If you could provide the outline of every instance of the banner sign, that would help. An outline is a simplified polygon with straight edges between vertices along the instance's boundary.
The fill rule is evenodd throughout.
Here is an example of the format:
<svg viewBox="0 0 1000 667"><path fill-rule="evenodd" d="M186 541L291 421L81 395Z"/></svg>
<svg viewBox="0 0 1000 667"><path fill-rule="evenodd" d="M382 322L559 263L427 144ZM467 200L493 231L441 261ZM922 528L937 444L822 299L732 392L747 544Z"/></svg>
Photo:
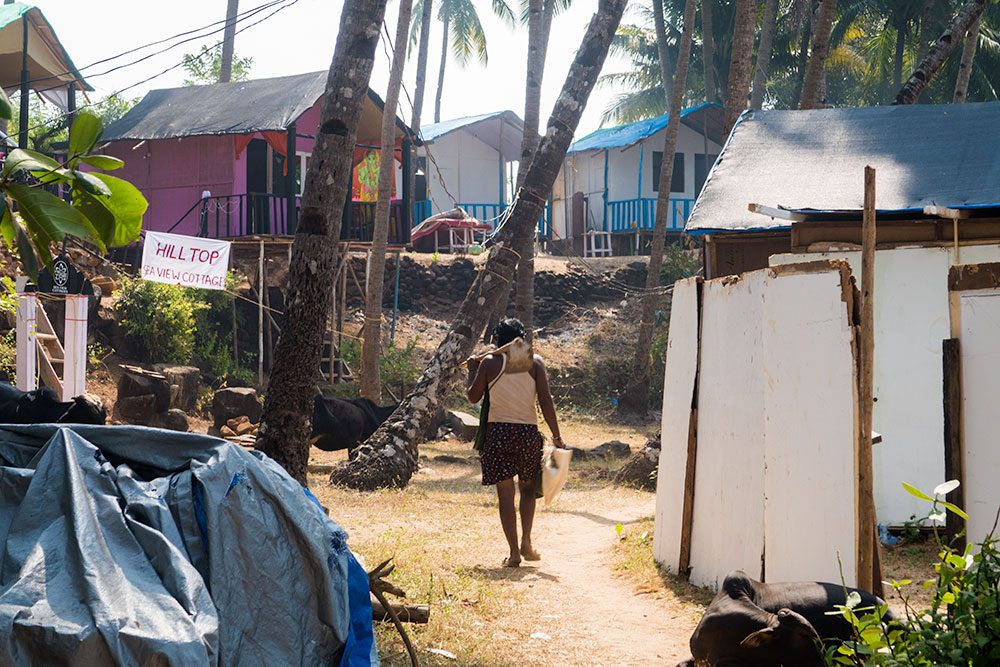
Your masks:
<svg viewBox="0 0 1000 667"><path fill-rule="evenodd" d="M142 279L189 287L212 289L225 289L225 283L229 262L231 244L227 241L148 231L145 236L142 264Z"/></svg>

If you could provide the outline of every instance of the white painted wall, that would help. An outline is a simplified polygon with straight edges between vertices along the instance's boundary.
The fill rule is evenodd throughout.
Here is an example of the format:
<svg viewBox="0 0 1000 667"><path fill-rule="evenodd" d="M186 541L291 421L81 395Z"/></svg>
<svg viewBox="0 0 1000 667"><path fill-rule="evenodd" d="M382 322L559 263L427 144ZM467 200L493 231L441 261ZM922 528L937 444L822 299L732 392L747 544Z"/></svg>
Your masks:
<svg viewBox="0 0 1000 667"><path fill-rule="evenodd" d="M433 213L449 210L454 204L448 192L462 203L500 203L509 199L509 193L501 191L500 153L471 134L460 129L440 137L430 143L430 151L441 173L428 158L427 165L428 196L431 200ZM426 156L426 147L418 147L418 155Z"/></svg>
<svg viewBox="0 0 1000 667"><path fill-rule="evenodd" d="M1000 487L997 483L997 474L1000 469L1000 449L997 445L997 435L1000 431L1000 412L997 408L997 390L1000 373L1000 293L994 289L960 293L959 299L961 366L964 440L965 508L969 516L967 531L970 543L979 542L990 533L1000 504ZM928 492L931 487L920 487Z"/></svg>
<svg viewBox="0 0 1000 667"><path fill-rule="evenodd" d="M760 578L764 539L764 382L761 366L764 270L745 274L737 281L713 280L704 284L698 407L697 458L691 551L691 582L716 589L729 571L743 568L751 577Z"/></svg>
<svg viewBox="0 0 1000 667"><path fill-rule="evenodd" d="M841 581L838 553L843 565L844 582L856 582L855 513L855 455L856 369L853 350L854 330L842 295L841 276L837 270L777 277L765 282L763 346L764 411L765 471L764 525L767 581Z"/></svg>
<svg viewBox="0 0 1000 667"><path fill-rule="evenodd" d="M654 557L658 562L669 564L675 572L679 558L681 523L686 467L688 434L698 355L698 312L696 278L689 278L675 283L671 303L669 335L666 353L666 366L671 370L664 376L664 395L661 426L661 449L657 478L657 495L653 551Z"/></svg>
<svg viewBox="0 0 1000 667"><path fill-rule="evenodd" d="M877 520L885 524L900 524L914 515L923 516L927 510L925 504L904 491L900 485L904 481L926 490L944 481L942 363L941 340L950 337L947 279L949 268L954 262L953 248L911 247L877 251L875 273L875 336L873 429L883 435L883 443L874 446L873 458ZM856 277L860 278L860 252L776 254L769 261L774 265L830 258L848 260ZM961 263L1000 262L1000 244L961 247L960 254Z"/></svg>
<svg viewBox="0 0 1000 667"><path fill-rule="evenodd" d="M840 581L839 552L848 584L856 581L855 551L854 466L856 368L853 354L853 329L843 294L839 269L774 276L767 270L705 282L701 320L697 451L691 553L691 582L716 589L731 570L742 569L755 578L763 575L768 581L811 580ZM678 564L691 389L694 381L698 317L692 280L676 284L668 345L654 537L654 557L674 572Z"/></svg>

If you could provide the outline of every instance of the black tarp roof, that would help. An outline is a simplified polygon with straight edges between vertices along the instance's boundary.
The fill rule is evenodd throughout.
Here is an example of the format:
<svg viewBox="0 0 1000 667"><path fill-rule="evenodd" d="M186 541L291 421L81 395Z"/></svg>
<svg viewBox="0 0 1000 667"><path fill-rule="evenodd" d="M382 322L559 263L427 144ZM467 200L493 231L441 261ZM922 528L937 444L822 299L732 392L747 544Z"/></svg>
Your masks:
<svg viewBox="0 0 1000 667"><path fill-rule="evenodd" d="M284 131L315 104L323 96L328 73L324 71L249 81L153 90L125 115L107 127L101 141L132 140L149 140L209 135L246 134L263 131ZM369 89L369 103L373 103L379 119L375 126L380 127L383 101ZM402 135L407 129L397 117L397 136ZM311 132L313 128L298 128L299 132Z"/></svg>
<svg viewBox="0 0 1000 667"><path fill-rule="evenodd" d="M748 111L741 117L703 187L685 229L690 233L788 228L789 220L773 219L747 210L750 203L815 214L860 211L863 207L865 165L876 168L876 208L883 212L921 211L927 205L961 208L1000 208L1000 102L953 105L912 105L796 111Z"/></svg>

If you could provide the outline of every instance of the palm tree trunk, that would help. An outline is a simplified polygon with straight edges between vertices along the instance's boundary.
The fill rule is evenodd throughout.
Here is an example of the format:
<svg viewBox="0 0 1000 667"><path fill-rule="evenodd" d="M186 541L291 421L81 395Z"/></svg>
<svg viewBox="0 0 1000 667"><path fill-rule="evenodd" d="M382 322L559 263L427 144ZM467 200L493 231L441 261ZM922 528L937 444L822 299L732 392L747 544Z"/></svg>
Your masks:
<svg viewBox="0 0 1000 667"><path fill-rule="evenodd" d="M429 0L423 0L421 7L421 19L419 36L415 86L411 121L410 125L415 136L419 139L426 84L426 75L429 46L429 35L431 27L433 2ZM409 181L409 192L414 200L416 196L416 160L411 160L412 166L408 175ZM412 201L407 204L408 208L407 215L413 210ZM413 219L413 224L420 222Z"/></svg>
<svg viewBox="0 0 1000 667"><path fill-rule="evenodd" d="M929 39L933 29L932 24L934 13L935 0L925 0L920 19L918 42L918 50L916 60L919 63L926 55L929 48Z"/></svg>
<svg viewBox="0 0 1000 667"><path fill-rule="evenodd" d="M499 234L499 243L492 249L485 265L478 274L449 331L421 376L416 388L385 423L358 449L356 458L331 473L331 482L361 489L406 485L417 467L417 441L433 414L452 386L459 373L459 363L471 353L492 309L512 278L517 258L508 248L513 237L536 224L555 179L560 171L565 154L604 62L627 0L600 0L597 13L592 17L581 45L577 52L560 95L557 99L545 134L532 162L507 224Z"/></svg>
<svg viewBox="0 0 1000 667"><path fill-rule="evenodd" d="M959 38L967 33L975 20L982 15L988 0L968 0L942 35L928 52L924 59L920 61L911 76L901 89L894 100L894 104L914 104L924 88L961 40Z"/></svg>
<svg viewBox="0 0 1000 667"><path fill-rule="evenodd" d="M903 59L905 46L907 25L905 17L901 17L896 26L896 37L893 68L893 77L892 90L898 90L902 82Z"/></svg>
<svg viewBox="0 0 1000 667"><path fill-rule="evenodd" d="M756 0L737 0L725 112L726 132L731 131L741 113L746 109L752 69L754 35L756 23Z"/></svg>
<svg viewBox="0 0 1000 667"><path fill-rule="evenodd" d="M978 40L981 17L977 17L967 32L963 49L962 57L953 98L953 103L958 104L965 102L973 63Z"/></svg>
<svg viewBox="0 0 1000 667"><path fill-rule="evenodd" d="M220 65L219 82L223 83L231 81L231 72L234 47L235 31L239 0L228 0L227 8L226 21L224 28L223 44Z"/></svg>
<svg viewBox="0 0 1000 667"><path fill-rule="evenodd" d="M435 101L434 122L436 123L440 122L440 118L441 104L448 52L450 21L450 15L447 7L442 8L443 20L442 28L443 32L441 57ZM446 4L449 0L443 0Z"/></svg>
<svg viewBox="0 0 1000 667"><path fill-rule="evenodd" d="M664 92L664 97L668 104L671 100L673 87L673 69L670 62L667 40L667 35L663 7L663 0L653 0L652 4L659 62L661 71L662 85Z"/></svg>
<svg viewBox="0 0 1000 667"><path fill-rule="evenodd" d="M718 100L714 61L715 56L714 47L713 18L713 0L702 0L702 26L703 48L703 73L705 84L706 102L714 102Z"/></svg>
<svg viewBox="0 0 1000 667"><path fill-rule="evenodd" d="M776 25L778 4L778 0L767 0L765 5L763 21L754 77L750 108L756 110L761 109L764 97L770 60L772 53L773 39Z"/></svg>
<svg viewBox="0 0 1000 667"><path fill-rule="evenodd" d="M406 53L407 36L412 6L411 0L400 0L396 34L387 92L384 104L381 131L380 166L371 252L369 258L361 363L361 396L379 403L381 399L381 383L379 367L379 359L381 355L382 309L384 274L388 232L390 221L394 166L396 115Z"/></svg>
<svg viewBox="0 0 1000 667"><path fill-rule="evenodd" d="M808 66L808 51L811 34L812 12L809 12L807 7L807 15L804 22L800 27L801 31L799 37L799 52L797 62L795 86L793 90L791 108L798 108L801 99L802 89L805 77L805 73Z"/></svg>
<svg viewBox="0 0 1000 667"><path fill-rule="evenodd" d="M538 131L540 111L540 91L541 87L544 49L541 42L545 25L543 0L529 0L528 31L524 123L517 177L516 188L520 188L528 171L538 143ZM517 267L515 312L524 325L530 342L533 337L534 263L534 227L514 240L513 248L520 256Z"/></svg>
<svg viewBox="0 0 1000 667"><path fill-rule="evenodd" d="M686 0L684 22L679 49L676 73L670 98L669 114L660 173L658 198L650 259L647 269L646 286L647 292L642 300L642 313L639 328L639 333L629 386L620 399L619 406L620 411L645 415L648 409L650 374L650 353L656 308L663 300L663 296L653 290L660 286L660 274L669 208L669 196L673 164L673 156L676 151L680 120L690 54L695 12L695 0Z"/></svg>
<svg viewBox="0 0 1000 667"><path fill-rule="evenodd" d="M357 131L374 61L374 55L385 10L385 0L345 0L334 54L321 107L321 119L306 179L299 220L289 262L286 323L279 338L269 379L256 447L283 466L293 478L305 485L313 398L315 387L313 373L302 370L319 368L327 317L331 303L331 292L343 210L351 180Z"/></svg>
<svg viewBox="0 0 1000 667"><path fill-rule="evenodd" d="M836 8L837 0L823 0L816 17L812 34L812 51L804 83L799 109L813 109L825 106L825 95L823 94L825 74L825 61Z"/></svg>

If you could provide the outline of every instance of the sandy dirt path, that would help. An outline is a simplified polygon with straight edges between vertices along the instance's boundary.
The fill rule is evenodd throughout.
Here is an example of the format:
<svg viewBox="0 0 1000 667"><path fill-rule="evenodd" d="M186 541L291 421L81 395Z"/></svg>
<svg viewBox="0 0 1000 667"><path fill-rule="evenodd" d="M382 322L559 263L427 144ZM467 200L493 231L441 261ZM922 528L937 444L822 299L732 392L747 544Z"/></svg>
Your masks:
<svg viewBox="0 0 1000 667"><path fill-rule="evenodd" d="M612 551L616 538L615 525L619 522L626 526L636 520L653 515L654 497L637 494L630 504L611 507L578 508L573 491L567 491L551 510L541 510L536 514L535 545L544 558L538 563L525 563L505 577L497 577L512 587L523 589L528 597L536 601L525 619L531 630L549 635L551 639L533 638L529 641L538 643L539 664L612 666L639 665L673 665L689 656L687 641L697 622L699 607L679 601L668 592L660 598L639 594L628 580L613 574Z"/></svg>

